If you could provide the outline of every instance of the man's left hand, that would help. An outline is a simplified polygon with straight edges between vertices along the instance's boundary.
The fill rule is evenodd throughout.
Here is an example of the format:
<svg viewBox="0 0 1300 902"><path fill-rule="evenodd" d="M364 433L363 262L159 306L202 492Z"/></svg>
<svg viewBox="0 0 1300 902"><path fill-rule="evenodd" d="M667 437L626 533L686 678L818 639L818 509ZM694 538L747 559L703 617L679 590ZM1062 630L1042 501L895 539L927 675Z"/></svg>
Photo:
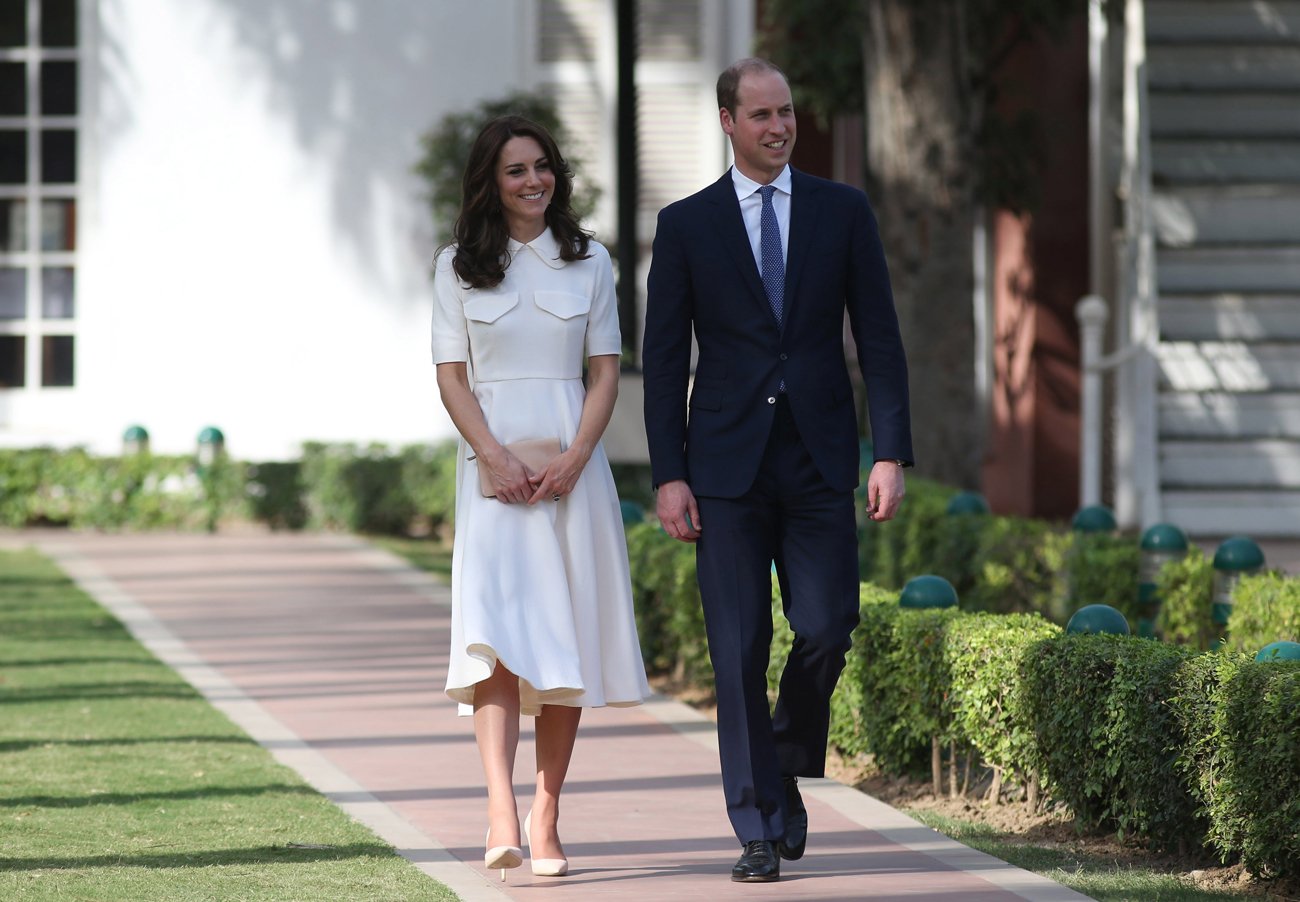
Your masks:
<svg viewBox="0 0 1300 902"><path fill-rule="evenodd" d="M871 520L881 522L893 519L897 514L905 493L905 482L903 468L893 461L882 460L874 463L868 479L866 512Z"/></svg>

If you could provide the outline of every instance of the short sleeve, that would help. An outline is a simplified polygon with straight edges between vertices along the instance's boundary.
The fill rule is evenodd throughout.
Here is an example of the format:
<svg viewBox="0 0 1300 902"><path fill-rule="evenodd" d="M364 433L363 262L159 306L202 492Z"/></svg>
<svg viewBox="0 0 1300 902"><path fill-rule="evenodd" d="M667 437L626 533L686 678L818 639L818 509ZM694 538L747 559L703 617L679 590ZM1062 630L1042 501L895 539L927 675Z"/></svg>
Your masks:
<svg viewBox="0 0 1300 902"><path fill-rule="evenodd" d="M606 355L619 355L622 351L622 342L618 319L617 301L611 262L607 250L600 243L592 242L590 263L596 267L591 308L589 316L586 339L586 353L588 357Z"/></svg>
<svg viewBox="0 0 1300 902"><path fill-rule="evenodd" d="M435 264L434 285L435 300L432 321L432 334L431 349L434 364L454 362L467 362L469 358L469 346L468 331L463 309L462 289L452 266L455 249L449 246L440 253Z"/></svg>

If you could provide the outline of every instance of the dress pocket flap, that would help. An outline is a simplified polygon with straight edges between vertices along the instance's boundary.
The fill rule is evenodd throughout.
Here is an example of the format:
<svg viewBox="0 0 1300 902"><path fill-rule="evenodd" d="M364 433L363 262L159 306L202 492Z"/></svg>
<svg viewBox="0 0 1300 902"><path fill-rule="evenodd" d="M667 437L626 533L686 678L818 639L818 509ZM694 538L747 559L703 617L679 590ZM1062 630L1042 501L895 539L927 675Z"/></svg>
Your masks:
<svg viewBox="0 0 1300 902"><path fill-rule="evenodd" d="M518 293L513 292L480 296L467 301L464 306L464 313L468 319L485 323L492 323L518 304Z"/></svg>
<svg viewBox="0 0 1300 902"><path fill-rule="evenodd" d="M569 319L589 312L591 304L591 297L558 291L544 291L540 290L534 292L535 304L544 310L562 319Z"/></svg>

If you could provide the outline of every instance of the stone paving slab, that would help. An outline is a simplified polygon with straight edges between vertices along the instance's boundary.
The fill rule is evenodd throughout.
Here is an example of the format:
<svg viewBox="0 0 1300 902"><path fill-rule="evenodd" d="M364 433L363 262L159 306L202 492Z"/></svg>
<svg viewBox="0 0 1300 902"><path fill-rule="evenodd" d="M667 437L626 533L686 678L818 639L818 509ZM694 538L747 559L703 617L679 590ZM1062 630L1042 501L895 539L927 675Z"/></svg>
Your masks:
<svg viewBox="0 0 1300 902"><path fill-rule="evenodd" d="M461 718L442 692L449 627L449 591L435 579L380 551L350 538L313 535L103 535L58 533L9 536L5 544L35 543L129 626L136 635L281 760L467 901L508 899L623 900L779 898L783 900L944 900L976 902L1084 900L1078 893L955 843L866 795L828 780L804 783L811 822L809 852L800 862L785 862L779 885L733 885L727 876L738 849L723 810L713 725L693 710L664 698L633 708L586 711L565 793L562 830L572 869L568 878L534 878L526 867L510 871L505 885L482 870L485 794L470 718ZM529 805L533 750L526 719L516 774L522 815Z"/></svg>

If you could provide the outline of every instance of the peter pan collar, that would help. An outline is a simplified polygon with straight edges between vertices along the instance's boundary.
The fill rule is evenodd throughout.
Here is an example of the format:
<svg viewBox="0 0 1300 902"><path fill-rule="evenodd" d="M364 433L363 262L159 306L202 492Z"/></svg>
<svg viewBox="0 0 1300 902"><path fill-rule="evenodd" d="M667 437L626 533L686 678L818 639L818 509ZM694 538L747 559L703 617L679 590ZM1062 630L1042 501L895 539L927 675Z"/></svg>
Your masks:
<svg viewBox="0 0 1300 902"><path fill-rule="evenodd" d="M527 243L519 242L512 238L508 239L508 252L513 260L524 248L528 248L534 255L549 267L557 270L563 268L566 262L560 256L562 248L548 226L538 237Z"/></svg>

